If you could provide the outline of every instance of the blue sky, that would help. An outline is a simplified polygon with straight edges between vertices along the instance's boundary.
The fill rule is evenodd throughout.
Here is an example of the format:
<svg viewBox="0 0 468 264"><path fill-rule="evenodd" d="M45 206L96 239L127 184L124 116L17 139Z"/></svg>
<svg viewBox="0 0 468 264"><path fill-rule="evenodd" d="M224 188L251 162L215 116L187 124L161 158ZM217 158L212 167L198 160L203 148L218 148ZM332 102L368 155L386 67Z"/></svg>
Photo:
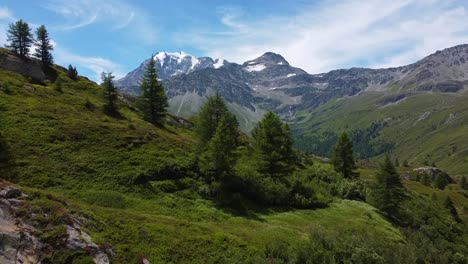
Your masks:
<svg viewBox="0 0 468 264"><path fill-rule="evenodd" d="M120 78L156 51L183 51L198 56L210 56L240 63L259 56L267 51L280 52L292 65L302 68L311 73L325 72L337 68L360 67L385 67L398 66L414 62L437 50L468 42L468 0L326 0L316 1L294 0L246 0L230 1L208 0L135 1L123 0L43 0L39 1L13 0L1 0L0 5L0 46L5 43L5 34L9 23L21 18L35 27L42 24L46 25L55 44L54 56L57 63L66 66L70 64L76 65L80 73L96 80L102 71L112 71Z"/></svg>

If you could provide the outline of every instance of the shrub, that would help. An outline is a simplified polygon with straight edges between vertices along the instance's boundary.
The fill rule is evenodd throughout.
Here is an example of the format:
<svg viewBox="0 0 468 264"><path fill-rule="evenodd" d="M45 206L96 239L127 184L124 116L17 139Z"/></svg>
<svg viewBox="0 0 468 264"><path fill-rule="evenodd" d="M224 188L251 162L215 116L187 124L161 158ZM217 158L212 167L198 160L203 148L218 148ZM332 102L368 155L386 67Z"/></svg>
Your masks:
<svg viewBox="0 0 468 264"><path fill-rule="evenodd" d="M267 259L268 263L289 263L290 258L289 253L289 245L287 242L278 240L272 240L267 243L264 250L265 258Z"/></svg>

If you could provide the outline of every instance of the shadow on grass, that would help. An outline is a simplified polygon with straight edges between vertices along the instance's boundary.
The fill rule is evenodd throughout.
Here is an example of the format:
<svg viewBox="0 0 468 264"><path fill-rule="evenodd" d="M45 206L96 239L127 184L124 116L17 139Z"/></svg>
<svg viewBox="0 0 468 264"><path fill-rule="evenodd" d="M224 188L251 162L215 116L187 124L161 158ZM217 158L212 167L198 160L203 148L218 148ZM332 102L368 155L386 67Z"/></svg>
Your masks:
<svg viewBox="0 0 468 264"><path fill-rule="evenodd" d="M15 163L13 158L12 157L7 143L2 134L0 132L0 178L6 179L11 181L16 179L15 167Z"/></svg>

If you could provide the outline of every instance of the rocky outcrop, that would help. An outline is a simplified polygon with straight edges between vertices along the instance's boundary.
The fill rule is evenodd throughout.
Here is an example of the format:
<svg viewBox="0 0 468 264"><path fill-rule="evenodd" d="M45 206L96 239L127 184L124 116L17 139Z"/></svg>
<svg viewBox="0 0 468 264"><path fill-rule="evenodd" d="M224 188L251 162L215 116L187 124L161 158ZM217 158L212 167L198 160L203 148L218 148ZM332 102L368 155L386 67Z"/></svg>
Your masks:
<svg viewBox="0 0 468 264"><path fill-rule="evenodd" d="M421 167L413 169L413 171L417 174L421 175L425 175L429 176L431 180L434 180L437 175L441 175L446 178L447 182L450 183L454 183L454 181L450 176L450 175L440 169L435 167L425 166L423 167Z"/></svg>
<svg viewBox="0 0 468 264"><path fill-rule="evenodd" d="M30 77L34 81L39 82L43 82L47 78L40 64L37 62L28 58L21 58L18 56L10 54L4 52L0 52L0 68L11 71Z"/></svg>
<svg viewBox="0 0 468 264"><path fill-rule="evenodd" d="M52 252L63 251L78 251L87 252L97 264L110 264L109 255L113 255L113 251L107 248L103 249L94 243L89 235L82 230L83 222L79 217L72 215L66 215L56 230L64 230L63 234L51 241L45 239L40 237L45 231L53 228L48 222L46 227L40 225L35 221L30 218L36 216L36 219L45 219L50 212L40 211L36 208L33 212L27 210L31 209L28 205L31 199L19 189L9 184L0 182L0 263L15 263L32 264L40 263L44 257ZM50 195L49 199L54 199Z"/></svg>

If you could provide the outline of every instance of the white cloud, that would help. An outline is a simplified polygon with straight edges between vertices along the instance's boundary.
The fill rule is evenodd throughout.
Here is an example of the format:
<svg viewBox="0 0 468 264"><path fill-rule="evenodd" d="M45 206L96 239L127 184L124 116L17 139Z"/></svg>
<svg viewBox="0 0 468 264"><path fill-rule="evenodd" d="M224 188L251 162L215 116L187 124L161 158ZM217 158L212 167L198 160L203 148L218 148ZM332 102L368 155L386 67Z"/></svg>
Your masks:
<svg viewBox="0 0 468 264"><path fill-rule="evenodd" d="M0 20L15 20L15 17L12 12L11 12L9 8L5 7L0 7Z"/></svg>
<svg viewBox="0 0 468 264"><path fill-rule="evenodd" d="M399 66L413 62L439 49L468 42L468 11L462 2L451 0L371 0L367 1L353 0L340 1L336 0L325 0L318 4L302 6L302 10L293 16L281 17L251 18L248 13L235 8L223 8L218 10L220 17L220 25L224 25L225 31L193 30L191 35L179 34L179 41L188 42L213 57L222 57L234 62L242 62L259 56L268 50L282 54L292 65L300 67L312 73L323 72L342 67L361 66L380 67Z"/></svg>
<svg viewBox="0 0 468 264"><path fill-rule="evenodd" d="M4 46L5 45L7 41L7 36L6 38L8 23L9 22L16 20L16 19L12 12L9 8L5 7L0 7L0 46Z"/></svg>
<svg viewBox="0 0 468 264"><path fill-rule="evenodd" d="M98 1L90 0L76 0L72 1L66 0L50 0L45 6L47 9L60 15L65 19L66 23L53 27L56 29L66 31L74 30L92 25L96 23L106 23L110 24L110 30L126 30L136 38L140 39L146 43L152 44L156 41L157 29L150 21L149 17L145 11L138 8L123 1L117 0L102 0Z"/></svg>
<svg viewBox="0 0 468 264"><path fill-rule="evenodd" d="M67 65L71 64L79 68L83 69L87 69L94 72L95 76L90 78L94 80L94 81L99 82L100 78L102 72L112 72L117 79L125 76L122 66L110 60L101 57L85 56L78 55L71 52L63 48L56 43L54 43L54 52L53 52L55 63L62 65Z"/></svg>

